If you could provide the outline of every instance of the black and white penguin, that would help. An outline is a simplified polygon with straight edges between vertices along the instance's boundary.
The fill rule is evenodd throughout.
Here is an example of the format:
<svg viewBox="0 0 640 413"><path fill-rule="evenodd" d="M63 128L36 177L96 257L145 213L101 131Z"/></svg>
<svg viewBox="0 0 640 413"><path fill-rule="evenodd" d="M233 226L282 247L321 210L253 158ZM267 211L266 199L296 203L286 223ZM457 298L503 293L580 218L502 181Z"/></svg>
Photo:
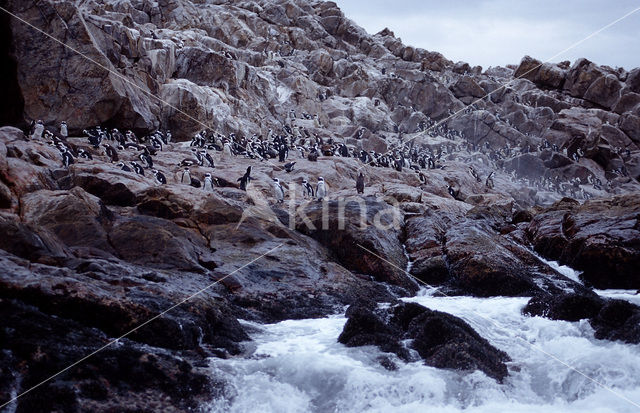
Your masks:
<svg viewBox="0 0 640 413"><path fill-rule="evenodd" d="M190 186L194 187L195 188L201 188L201 183L197 178L193 177L189 178L191 179Z"/></svg>
<svg viewBox="0 0 640 413"><path fill-rule="evenodd" d="M184 169L181 175L181 183L184 184L190 185L191 183L191 179L190 172L189 168L184 168Z"/></svg>
<svg viewBox="0 0 640 413"><path fill-rule="evenodd" d="M303 191L303 195L305 198L308 197L312 198L314 195L314 190L313 188L305 178L302 183Z"/></svg>
<svg viewBox="0 0 640 413"><path fill-rule="evenodd" d="M273 178L274 184L273 182L274 190L274 195L278 203L282 203L284 200L284 190L280 183L279 179L277 178Z"/></svg>
<svg viewBox="0 0 640 413"><path fill-rule="evenodd" d="M159 171L154 169L152 172L156 180L159 184L166 184L167 182L165 175Z"/></svg>
<svg viewBox="0 0 640 413"><path fill-rule="evenodd" d="M200 153L204 160L206 160L209 165L207 165L211 168L215 168L214 160L213 159L211 155L205 150L201 150Z"/></svg>
<svg viewBox="0 0 640 413"><path fill-rule="evenodd" d="M230 158L232 155L232 150L231 145L228 141L224 143L223 148L223 155L226 157Z"/></svg>
<svg viewBox="0 0 640 413"><path fill-rule="evenodd" d="M452 197L457 200L458 199L457 197L459 193L459 191L454 190L454 188L450 185L448 185L447 188L448 192L450 195Z"/></svg>
<svg viewBox="0 0 640 413"><path fill-rule="evenodd" d="M144 168L139 164L135 162L130 162L133 167L133 168L136 173L137 174L145 176L144 170Z"/></svg>
<svg viewBox="0 0 640 413"><path fill-rule="evenodd" d="M60 127L60 136L64 139L66 139L68 136L68 129L67 125L65 121L62 121Z"/></svg>
<svg viewBox="0 0 640 413"><path fill-rule="evenodd" d="M146 164L147 168L153 169L153 160L151 156L145 151L139 155L139 159Z"/></svg>
<svg viewBox="0 0 640 413"><path fill-rule="evenodd" d="M486 187L490 189L492 189L494 186L493 176L495 173L493 170L488 176L486 179L485 184Z"/></svg>
<svg viewBox="0 0 640 413"><path fill-rule="evenodd" d="M317 162L319 155L317 149L317 147L314 147L309 153L307 159L312 162Z"/></svg>
<svg viewBox="0 0 640 413"><path fill-rule="evenodd" d="M278 154L279 158L279 162L285 162L285 161L288 157L288 149L286 145L282 144L279 149Z"/></svg>
<svg viewBox="0 0 640 413"><path fill-rule="evenodd" d="M43 122L42 120L38 120L35 124L33 129L33 133L31 135L31 139L41 139L44 131L44 127Z"/></svg>
<svg viewBox="0 0 640 413"><path fill-rule="evenodd" d="M357 178L356 183L356 189L358 194L360 194L364 193L365 184L364 180L364 176L362 172L360 172Z"/></svg>
<svg viewBox="0 0 640 413"><path fill-rule="evenodd" d="M248 166L246 171L244 175L236 181L240 182L240 189L246 191L247 187L249 183L252 178L250 175L251 173L251 166Z"/></svg>
<svg viewBox="0 0 640 413"><path fill-rule="evenodd" d="M72 154L65 148L63 148L61 153L62 157L62 161L63 167L67 168L72 164L74 163L74 158Z"/></svg>
<svg viewBox="0 0 640 413"><path fill-rule="evenodd" d="M287 173L292 172L294 168L294 166L296 162L295 161L293 162L289 162L284 165L284 168Z"/></svg>
<svg viewBox="0 0 640 413"><path fill-rule="evenodd" d="M323 200L327 195L327 191L325 182L323 177L318 177L318 182L316 188L316 198L319 200Z"/></svg>
<svg viewBox="0 0 640 413"><path fill-rule="evenodd" d="M78 156L86 159L93 160L92 154L88 152L83 149L78 149Z"/></svg>
<svg viewBox="0 0 640 413"><path fill-rule="evenodd" d="M210 173L206 173L205 175L203 187L203 190L208 191L213 191L213 182L212 177Z"/></svg>
<svg viewBox="0 0 640 413"><path fill-rule="evenodd" d="M110 145L108 144L104 144L103 146L105 150L106 155L109 157L111 162L118 162L119 160L118 154L117 150Z"/></svg>
<svg viewBox="0 0 640 413"><path fill-rule="evenodd" d="M126 172L132 172L132 170L126 165L122 162L120 162L115 165L123 171Z"/></svg>

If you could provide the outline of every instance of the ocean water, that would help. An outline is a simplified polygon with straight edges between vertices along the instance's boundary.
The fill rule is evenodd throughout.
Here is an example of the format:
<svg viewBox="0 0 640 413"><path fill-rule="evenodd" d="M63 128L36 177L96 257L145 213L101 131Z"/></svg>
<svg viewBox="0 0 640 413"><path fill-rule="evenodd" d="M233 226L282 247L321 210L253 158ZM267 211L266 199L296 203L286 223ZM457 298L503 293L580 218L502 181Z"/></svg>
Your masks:
<svg viewBox="0 0 640 413"><path fill-rule="evenodd" d="M480 372L463 372L432 368L419 362L405 363L389 354L399 368L391 372L380 365L378 358L386 354L373 347L347 348L336 341L346 321L343 313L321 319L290 320L268 325L245 323L257 332L251 334L256 349L250 356L210 360L211 375L227 383L220 398L205 408L209 412L412 412L421 411L454 412L640 412L640 346L596 340L587 321L575 322L554 321L538 317L526 317L520 313L528 298L483 298L434 296L430 290L422 290L418 296L408 299L432 309L447 312L462 318L495 346L508 353L512 360L508 363L509 375L502 385ZM629 291L617 295L631 295Z"/></svg>

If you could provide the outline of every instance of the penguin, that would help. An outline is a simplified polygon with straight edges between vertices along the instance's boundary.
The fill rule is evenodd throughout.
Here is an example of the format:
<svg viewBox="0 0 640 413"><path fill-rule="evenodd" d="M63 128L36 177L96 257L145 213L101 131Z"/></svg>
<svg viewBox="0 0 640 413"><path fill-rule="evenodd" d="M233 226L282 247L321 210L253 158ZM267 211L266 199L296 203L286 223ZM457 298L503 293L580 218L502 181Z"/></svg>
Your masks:
<svg viewBox="0 0 640 413"><path fill-rule="evenodd" d="M365 184L364 180L364 176L362 172L360 172L357 178L356 183L356 189L358 194L360 194L364 193Z"/></svg>
<svg viewBox="0 0 640 413"><path fill-rule="evenodd" d="M108 144L104 144L103 147L105 148L105 152L108 157L109 157L111 162L118 162L119 160L117 150L110 145Z"/></svg>
<svg viewBox="0 0 640 413"><path fill-rule="evenodd" d="M288 148L285 146L287 145L280 145L280 148L278 152L279 160L279 162L285 162L285 161L288 157Z"/></svg>
<svg viewBox="0 0 640 413"><path fill-rule="evenodd" d="M311 197L311 199L314 195L314 190L313 188L305 178L302 183L303 189L303 195L306 199L306 197Z"/></svg>
<svg viewBox="0 0 640 413"><path fill-rule="evenodd" d="M65 148L64 148L61 153L62 157L62 161L63 167L67 168L72 164L74 163L74 159L71 153Z"/></svg>
<svg viewBox="0 0 640 413"><path fill-rule="evenodd" d="M448 185L447 188L448 192L451 196L452 197L457 200L459 198L457 198L459 191L455 191L451 185Z"/></svg>
<svg viewBox="0 0 640 413"><path fill-rule="evenodd" d="M236 181L240 182L240 189L246 191L248 183L249 183L252 178L250 175L251 173L251 166L248 166L246 171L244 175Z"/></svg>
<svg viewBox="0 0 640 413"><path fill-rule="evenodd" d="M167 183L166 178L160 171L153 169L152 172L156 180L159 184L165 184Z"/></svg>
<svg viewBox="0 0 640 413"><path fill-rule="evenodd" d="M317 162L318 160L318 154L317 149L315 146L309 153L307 159L312 162Z"/></svg>
<svg viewBox="0 0 640 413"><path fill-rule="evenodd" d="M132 170L126 165L122 162L120 162L115 165L120 168L122 171L127 172L132 172Z"/></svg>
<svg viewBox="0 0 640 413"><path fill-rule="evenodd" d="M230 157L232 156L232 152L231 145L229 142L225 142L223 146L223 153L226 157Z"/></svg>
<svg viewBox="0 0 640 413"><path fill-rule="evenodd" d="M191 179L190 186L191 186L195 188L199 188L201 187L201 183L197 178L193 177L189 178Z"/></svg>
<svg viewBox="0 0 640 413"><path fill-rule="evenodd" d="M324 199L327 195L326 185L323 177L318 177L318 182L316 188L316 198L320 201Z"/></svg>
<svg viewBox="0 0 640 413"><path fill-rule="evenodd" d="M208 162L210 168L215 168L215 166L214 161L212 157L206 150L202 150L200 153L203 158Z"/></svg>
<svg viewBox="0 0 640 413"><path fill-rule="evenodd" d="M181 175L181 183L189 185L191 184L191 178L189 168L184 168L184 169Z"/></svg>
<svg viewBox="0 0 640 413"><path fill-rule="evenodd" d="M136 174L142 175L145 176L144 169L142 166L135 162L130 162L133 167Z"/></svg>
<svg viewBox="0 0 640 413"><path fill-rule="evenodd" d="M62 136L64 140L65 139L68 137L68 128L66 122L67 121L62 121L60 127L60 136Z"/></svg>
<svg viewBox="0 0 640 413"><path fill-rule="evenodd" d="M147 167L148 168L152 169L153 167L153 161L151 156L145 151L139 155L139 159L143 162L146 163Z"/></svg>
<svg viewBox="0 0 640 413"><path fill-rule="evenodd" d="M42 120L38 120L34 126L32 136L31 134L31 139L41 139L44 131L44 127L43 122Z"/></svg>
<svg viewBox="0 0 640 413"><path fill-rule="evenodd" d="M213 191L213 182L212 177L210 173L206 173L205 175L203 187L203 190L208 191Z"/></svg>
<svg viewBox="0 0 640 413"><path fill-rule="evenodd" d="M93 160L92 154L88 152L83 149L78 149L78 155L86 159Z"/></svg>
<svg viewBox="0 0 640 413"><path fill-rule="evenodd" d="M494 186L494 182L492 176L493 176L495 172L493 170L488 176L486 179L485 184L486 187L490 189L492 189Z"/></svg>
<svg viewBox="0 0 640 413"><path fill-rule="evenodd" d="M294 168L294 166L296 162L295 161L293 162L289 162L284 165L284 168L287 173L292 172Z"/></svg>
<svg viewBox="0 0 640 413"><path fill-rule="evenodd" d="M273 181L274 181L273 186L274 184L274 194L277 201L277 203L282 203L284 200L284 190L281 185L278 178L274 178Z"/></svg>

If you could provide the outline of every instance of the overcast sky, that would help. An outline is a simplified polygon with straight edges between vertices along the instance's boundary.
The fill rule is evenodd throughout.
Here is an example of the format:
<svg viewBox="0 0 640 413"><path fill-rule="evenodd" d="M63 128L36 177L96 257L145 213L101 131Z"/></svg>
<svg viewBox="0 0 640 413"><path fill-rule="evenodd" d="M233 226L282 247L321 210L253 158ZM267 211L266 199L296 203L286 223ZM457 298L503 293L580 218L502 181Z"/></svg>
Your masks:
<svg viewBox="0 0 640 413"><path fill-rule="evenodd" d="M494 65L518 64L524 55L529 55L544 61L640 6L640 0L478 0L474 1L446 0L334 0L346 15L373 35L388 26L406 44L442 53L445 57L455 62L460 60L487 68ZM574 60L580 57L585 57L597 63L628 69L640 66L640 9L631 15L581 44L557 57L551 61Z"/></svg>

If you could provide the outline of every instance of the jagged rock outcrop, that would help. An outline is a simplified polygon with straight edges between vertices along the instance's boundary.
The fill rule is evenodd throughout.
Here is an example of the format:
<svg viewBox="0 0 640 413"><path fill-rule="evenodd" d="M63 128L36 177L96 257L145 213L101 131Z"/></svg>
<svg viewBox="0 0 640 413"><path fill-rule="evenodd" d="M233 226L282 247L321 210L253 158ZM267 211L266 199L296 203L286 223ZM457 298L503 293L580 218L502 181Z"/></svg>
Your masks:
<svg viewBox="0 0 640 413"><path fill-rule="evenodd" d="M533 218L527 228L527 233L536 251L542 255L566 264L582 272L581 277L587 282L597 288L640 288L640 282L637 269L640 264L640 237L638 215L639 201L637 193L607 199L588 201L581 205L575 201L567 200L555 204L551 207L542 211Z"/></svg>
<svg viewBox="0 0 640 413"><path fill-rule="evenodd" d="M135 332L78 370L72 369L18 403L17 411L72 410L81 405L92 411L118 411L152 406L156 410L190 410L221 392L215 377L203 377L204 358L240 355L249 336L238 319L266 322L322 316L362 302L392 302L417 290L416 279L452 294L544 297L529 304L555 319L590 319L597 337L637 342L637 310L615 301L602 302L537 258L532 251L582 270L584 280L596 287L638 288L638 196L640 173L640 70L611 69L585 60L552 64L525 57L519 66L483 68L449 60L441 54L405 45L388 28L372 36L345 17L334 2L295 0L260 0L243 2L46 0L35 3L7 0L8 9L86 56L77 54L15 19L9 20L0 40L12 43L0 50L16 69L10 78L14 127L39 119L55 134L62 119L69 123L70 137L63 142L76 156L75 164L62 168L60 152L51 139L31 139L20 128L0 127L0 291L0 313L7 322L0 330L0 402L199 291L198 296ZM409 361L416 353L431 366L480 371L501 381L506 375L506 357L457 317L402 303L386 314L354 305L341 340L349 345L374 344ZM82 130L99 124L144 136L157 130L171 130L174 139L154 156L154 167L165 173L168 183L160 186L146 167L146 176L124 171L82 136ZM216 168L192 164L191 175L201 180L208 171L217 185L212 192L179 183L180 163L195 154L183 142L201 131L234 140L237 157L210 143ZM260 161L241 148L246 139L267 140L270 132L289 138L295 169L287 174L275 160ZM306 201L300 193L301 180L320 176L329 184L329 201ZM288 204L275 203L271 183L274 176L282 179ZM249 191L239 190L238 179L250 164L253 168ZM122 162L139 161L140 149L118 149ZM354 183L360 171L366 176L365 194L354 198ZM308 161L308 149L317 144L321 153L317 162ZM333 156L343 143L350 156ZM401 336L413 340L409 350L399 342ZM79 149L92 155L92 160L78 157ZM385 155L389 166L378 166Z"/></svg>
<svg viewBox="0 0 640 413"><path fill-rule="evenodd" d="M365 306L351 306L347 311L348 319L337 341L351 347L369 345L375 345L385 352L390 352L405 360L415 360L416 355L428 365L440 368L446 368L466 371L479 370L500 382L509 374L505 362L510 360L506 353L493 347L490 343L478 335L466 322L452 315L432 310L415 303L401 303L391 308L383 310L370 309ZM410 340L408 347L402 342Z"/></svg>

